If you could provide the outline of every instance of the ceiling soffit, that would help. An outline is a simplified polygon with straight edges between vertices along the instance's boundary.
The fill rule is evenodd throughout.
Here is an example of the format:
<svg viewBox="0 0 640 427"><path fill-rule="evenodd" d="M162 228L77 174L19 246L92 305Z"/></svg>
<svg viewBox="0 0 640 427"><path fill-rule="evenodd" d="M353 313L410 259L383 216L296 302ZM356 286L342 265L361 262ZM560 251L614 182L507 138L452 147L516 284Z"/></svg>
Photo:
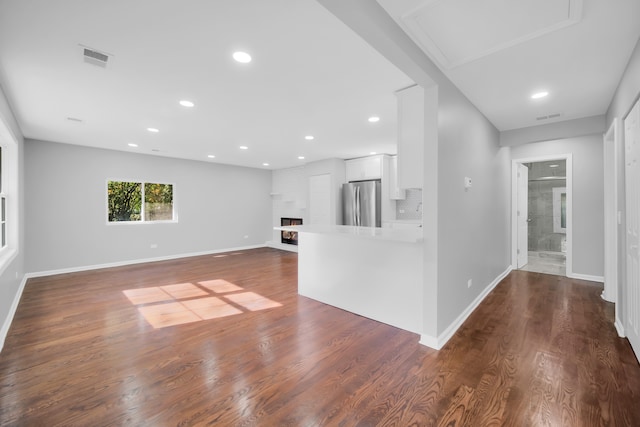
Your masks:
<svg viewBox="0 0 640 427"><path fill-rule="evenodd" d="M418 45L444 69L451 69L496 52L561 29L579 22L582 15L582 0L442 0L427 0L409 12L402 15L401 22L405 29Z"/></svg>

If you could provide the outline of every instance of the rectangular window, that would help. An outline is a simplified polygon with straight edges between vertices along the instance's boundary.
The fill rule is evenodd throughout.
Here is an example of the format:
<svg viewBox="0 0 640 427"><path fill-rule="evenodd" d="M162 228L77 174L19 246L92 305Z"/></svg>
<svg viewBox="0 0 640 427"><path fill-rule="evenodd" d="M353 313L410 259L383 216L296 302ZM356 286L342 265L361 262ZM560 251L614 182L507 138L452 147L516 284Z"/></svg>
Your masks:
<svg viewBox="0 0 640 427"><path fill-rule="evenodd" d="M173 220L173 186L170 184L146 183L144 185L144 216L147 221L169 221Z"/></svg>
<svg viewBox="0 0 640 427"><path fill-rule="evenodd" d="M115 181L108 181L108 222L139 222L172 221L174 218L173 205L173 184Z"/></svg>

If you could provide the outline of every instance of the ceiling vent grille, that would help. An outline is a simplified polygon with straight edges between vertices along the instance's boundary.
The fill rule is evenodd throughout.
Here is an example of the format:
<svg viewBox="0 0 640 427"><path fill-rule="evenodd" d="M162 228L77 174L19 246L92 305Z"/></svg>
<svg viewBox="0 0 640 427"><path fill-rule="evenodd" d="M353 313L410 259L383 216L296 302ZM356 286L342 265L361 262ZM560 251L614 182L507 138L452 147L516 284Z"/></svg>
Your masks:
<svg viewBox="0 0 640 427"><path fill-rule="evenodd" d="M556 118L561 116L561 113L557 113L553 114L543 116L537 117L536 116L536 120L539 121L551 119Z"/></svg>
<svg viewBox="0 0 640 427"><path fill-rule="evenodd" d="M95 50L84 47L83 50L84 62L103 67L106 67L107 63L109 59L109 56L105 54Z"/></svg>

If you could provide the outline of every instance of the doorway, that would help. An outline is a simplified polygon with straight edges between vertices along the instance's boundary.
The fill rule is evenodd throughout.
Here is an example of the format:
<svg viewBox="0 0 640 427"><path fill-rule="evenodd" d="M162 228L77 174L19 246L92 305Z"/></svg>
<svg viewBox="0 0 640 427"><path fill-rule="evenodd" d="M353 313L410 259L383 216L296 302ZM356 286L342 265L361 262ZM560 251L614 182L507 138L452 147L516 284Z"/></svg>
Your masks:
<svg viewBox="0 0 640 427"><path fill-rule="evenodd" d="M571 171L572 163L570 154L556 156L521 159L513 160L512 173L512 264L514 268L528 271L565 276L571 276L571 235L571 211L572 192Z"/></svg>

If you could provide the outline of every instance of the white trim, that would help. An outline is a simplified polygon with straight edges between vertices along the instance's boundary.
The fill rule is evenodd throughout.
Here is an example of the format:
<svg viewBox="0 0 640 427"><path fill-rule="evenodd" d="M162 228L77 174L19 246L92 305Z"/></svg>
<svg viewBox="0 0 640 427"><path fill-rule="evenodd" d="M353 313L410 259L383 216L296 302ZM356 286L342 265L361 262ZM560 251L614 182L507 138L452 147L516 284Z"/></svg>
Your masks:
<svg viewBox="0 0 640 427"><path fill-rule="evenodd" d="M512 266L508 266L506 270L493 280L476 298L438 337L437 338L427 334L421 334L419 342L421 344L439 351L463 324L469 316L480 304L493 289L512 271Z"/></svg>
<svg viewBox="0 0 640 427"><path fill-rule="evenodd" d="M27 273L25 277L29 278L42 277L54 275L86 271L98 269L117 267L144 263L164 261L191 257L207 255L244 250L267 247L264 244L239 247L220 249L199 252L178 254L151 258L131 260L85 266L72 267L61 269Z"/></svg>
<svg viewBox="0 0 640 427"><path fill-rule="evenodd" d="M7 245L0 249L0 275L7 268L19 252L20 248L19 226L20 218L18 208L20 204L19 196L19 145L18 140L13 132L0 114L0 144L3 148L2 159L2 163L3 193L6 200L5 225L6 240Z"/></svg>
<svg viewBox="0 0 640 427"><path fill-rule="evenodd" d="M603 137L604 181L604 234L605 242L604 265L604 289L601 297L607 301L617 303L618 293L618 267L620 263L618 251L618 236L619 228L618 219L619 189L618 174L622 166L620 160L622 155L620 120L616 117ZM616 303L615 310L615 319L620 319L620 307Z"/></svg>
<svg viewBox="0 0 640 427"><path fill-rule="evenodd" d="M440 350L442 346L438 346L438 338L427 334L421 334L420 337L419 344L423 345L436 350Z"/></svg>
<svg viewBox="0 0 640 427"><path fill-rule="evenodd" d="M568 219L566 233L567 250L566 255L566 277L572 277L573 272L572 268L573 250L573 211L572 207L573 203L573 171L572 153L551 155L527 158L512 159L512 170L511 187L512 191L511 200L511 207L512 243L511 247L512 257L511 264L513 267L517 266L517 241L518 237L517 210L517 165L524 163L531 163L560 160L565 160L566 164L566 177L567 199L566 214Z"/></svg>
<svg viewBox="0 0 640 427"><path fill-rule="evenodd" d="M625 333L624 327L620 321L616 318L614 324L615 327L619 337L623 338L626 336Z"/></svg>
<svg viewBox="0 0 640 427"><path fill-rule="evenodd" d="M284 244L272 241L267 241L265 244L266 247L270 247L270 248L288 251L297 253L298 251L298 246L296 245Z"/></svg>
<svg viewBox="0 0 640 427"><path fill-rule="evenodd" d="M602 276L589 275L577 273L572 273L569 275L568 273L567 276L569 278L583 280L595 282L604 283L604 277Z"/></svg>
<svg viewBox="0 0 640 427"><path fill-rule="evenodd" d="M8 333L14 317L28 278L26 274L22 280L18 289L14 297L12 304L0 330L0 353L4 346L5 340Z"/></svg>
<svg viewBox="0 0 640 427"><path fill-rule="evenodd" d="M622 262L618 249L619 239L621 228L618 222L621 213L618 209L620 204L621 184L617 176L624 170L623 156L625 151L622 142L622 124L619 118L614 117L610 127L604 135L603 140L604 175L604 289L602 293L602 299L615 303L614 323L616 324L616 329L624 323L621 319L622 315L622 308L618 301L618 295L621 291L619 284L618 269Z"/></svg>

